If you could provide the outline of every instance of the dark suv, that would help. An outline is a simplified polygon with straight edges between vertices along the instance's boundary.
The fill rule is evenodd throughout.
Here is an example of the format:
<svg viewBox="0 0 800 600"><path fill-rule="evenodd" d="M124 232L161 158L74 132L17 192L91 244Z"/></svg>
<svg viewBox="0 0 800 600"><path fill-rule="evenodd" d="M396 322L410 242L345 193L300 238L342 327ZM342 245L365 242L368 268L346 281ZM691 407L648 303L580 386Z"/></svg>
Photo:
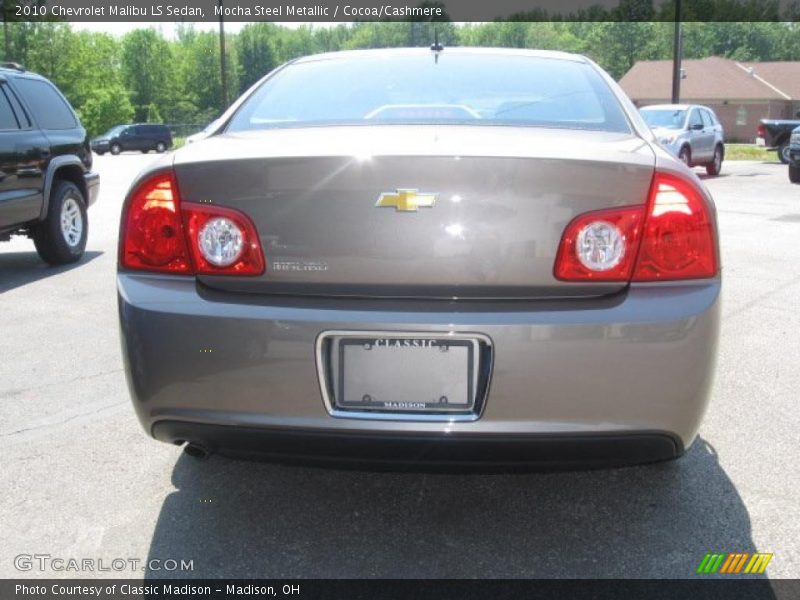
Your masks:
<svg viewBox="0 0 800 600"><path fill-rule="evenodd" d="M136 150L146 153L152 150L162 153L172 146L172 137L169 128L162 124L132 124L130 125L119 125L91 141L91 147L97 154L102 155L106 152L116 155L123 151Z"/></svg>
<svg viewBox="0 0 800 600"><path fill-rule="evenodd" d="M69 103L54 85L43 77L27 72L20 66L4 63L0 70L0 241L7 241L14 233L31 237L41 258L51 264L62 264L76 261L83 255L88 233L87 208L96 200L99 188L99 175L91 171L92 157L87 134Z"/></svg>

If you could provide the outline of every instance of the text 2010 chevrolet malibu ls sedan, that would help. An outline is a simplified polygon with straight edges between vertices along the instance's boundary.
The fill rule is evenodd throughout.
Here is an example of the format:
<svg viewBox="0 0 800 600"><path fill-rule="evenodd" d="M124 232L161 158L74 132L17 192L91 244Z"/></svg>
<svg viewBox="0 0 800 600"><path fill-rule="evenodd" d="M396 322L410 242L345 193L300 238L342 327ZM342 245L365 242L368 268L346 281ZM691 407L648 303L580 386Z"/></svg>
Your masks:
<svg viewBox="0 0 800 600"><path fill-rule="evenodd" d="M406 49L327 54L295 60L262 79L226 113L212 136L167 156L139 176L125 200L121 226L118 281L120 323L129 385L138 416L149 435L200 452L258 453L287 459L481 465L533 464L604 465L677 458L694 439L707 403L714 368L719 316L720 268L714 205L701 181L661 147L619 87L591 61L575 55L516 50Z"/></svg>

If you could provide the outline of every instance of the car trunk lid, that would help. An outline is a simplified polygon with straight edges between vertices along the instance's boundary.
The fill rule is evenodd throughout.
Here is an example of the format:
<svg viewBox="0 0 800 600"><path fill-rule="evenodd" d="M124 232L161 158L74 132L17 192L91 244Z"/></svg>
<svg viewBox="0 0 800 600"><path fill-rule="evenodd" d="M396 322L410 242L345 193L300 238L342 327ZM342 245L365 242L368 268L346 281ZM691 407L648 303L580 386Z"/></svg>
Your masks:
<svg viewBox="0 0 800 600"><path fill-rule="evenodd" d="M201 276L203 284L222 290L257 293L377 297L516 298L595 296L618 292L625 283L565 283L554 278L553 267L561 235L571 219L586 211L645 203L656 159L648 144L631 134L531 128L391 125L281 129L214 136L177 152L174 167L184 201L211 203L240 210L252 219L259 233L267 264L266 273L257 277Z"/></svg>

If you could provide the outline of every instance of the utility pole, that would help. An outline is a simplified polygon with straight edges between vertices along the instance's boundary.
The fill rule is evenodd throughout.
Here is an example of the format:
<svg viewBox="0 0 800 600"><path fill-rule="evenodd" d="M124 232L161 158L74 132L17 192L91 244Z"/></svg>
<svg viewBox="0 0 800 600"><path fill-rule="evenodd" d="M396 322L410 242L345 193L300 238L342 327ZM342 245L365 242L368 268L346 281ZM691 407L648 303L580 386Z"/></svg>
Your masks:
<svg viewBox="0 0 800 600"><path fill-rule="evenodd" d="M10 44L8 30L8 13L6 4L5 0L3 0L3 5L2 9L3 15L3 24L4 46L4 61L11 61L10 50Z"/></svg>
<svg viewBox="0 0 800 600"><path fill-rule="evenodd" d="M682 0L675 0L675 17L674 30L673 53L672 103L676 104L680 102L680 86L681 72L682 50L682 29L681 25L682 11Z"/></svg>
<svg viewBox="0 0 800 600"><path fill-rule="evenodd" d="M220 26L219 31L220 61L221 77L222 93L223 111L228 108L228 86L226 69L224 24L223 5L223 0L218 0L218 4L220 11L219 24Z"/></svg>

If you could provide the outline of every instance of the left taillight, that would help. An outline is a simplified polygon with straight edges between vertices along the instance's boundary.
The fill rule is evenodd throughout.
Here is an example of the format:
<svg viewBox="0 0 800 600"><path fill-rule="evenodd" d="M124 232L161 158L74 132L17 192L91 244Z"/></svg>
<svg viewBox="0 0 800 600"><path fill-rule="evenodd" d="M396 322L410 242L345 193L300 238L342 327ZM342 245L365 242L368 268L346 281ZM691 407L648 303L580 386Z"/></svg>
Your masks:
<svg viewBox="0 0 800 600"><path fill-rule="evenodd" d="M120 265L127 269L183 274L193 273L180 212L180 199L177 183L172 172L161 172L141 182L131 194L123 213L120 237Z"/></svg>
<svg viewBox="0 0 800 600"><path fill-rule="evenodd" d="M180 274L258 275L264 273L264 260L255 226L246 216L238 211L228 208L182 201L176 179L172 170L155 174L141 182L130 195L123 212L120 235L120 264L124 269Z"/></svg>
<svg viewBox="0 0 800 600"><path fill-rule="evenodd" d="M264 260L255 226L247 216L235 210L218 206L186 202L182 206L185 228L190 242L189 246L197 274L258 275L264 273Z"/></svg>

